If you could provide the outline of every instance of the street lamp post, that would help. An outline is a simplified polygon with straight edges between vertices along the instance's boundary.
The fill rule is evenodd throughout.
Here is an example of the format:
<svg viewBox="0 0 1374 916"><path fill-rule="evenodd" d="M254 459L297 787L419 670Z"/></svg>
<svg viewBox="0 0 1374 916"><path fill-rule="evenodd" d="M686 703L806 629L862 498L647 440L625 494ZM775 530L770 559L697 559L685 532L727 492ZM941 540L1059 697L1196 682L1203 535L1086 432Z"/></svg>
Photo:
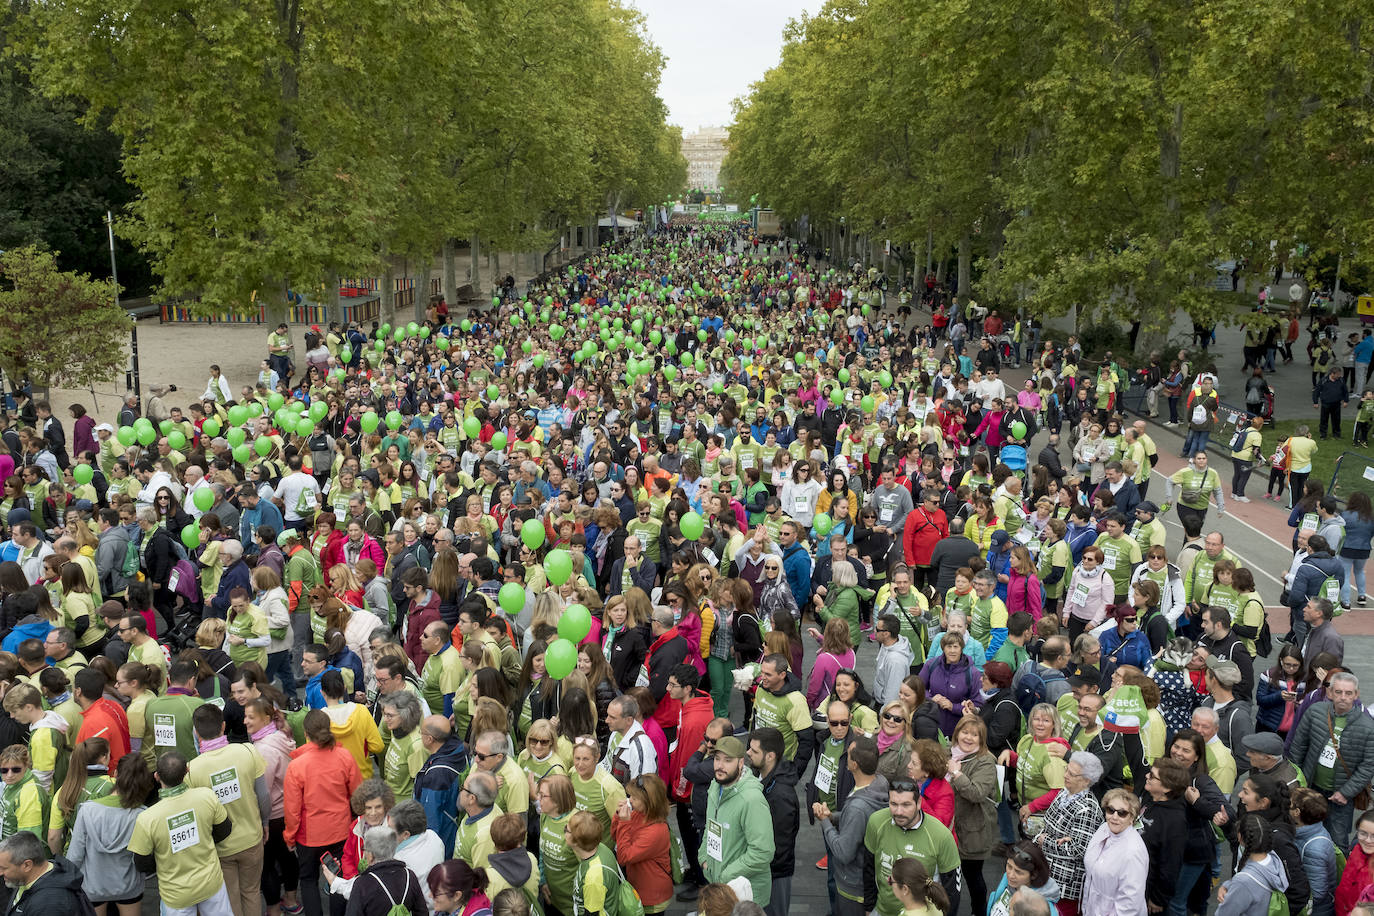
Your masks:
<svg viewBox="0 0 1374 916"><path fill-rule="evenodd" d="M132 388L141 410L141 383L139 363L137 324L137 316L132 311L128 313L132 323L131 330L131 371L126 374L126 386ZM112 212L107 210L106 221L111 262L112 278L114 282L114 293L116 307L120 304L114 239L113 234L113 221Z"/></svg>

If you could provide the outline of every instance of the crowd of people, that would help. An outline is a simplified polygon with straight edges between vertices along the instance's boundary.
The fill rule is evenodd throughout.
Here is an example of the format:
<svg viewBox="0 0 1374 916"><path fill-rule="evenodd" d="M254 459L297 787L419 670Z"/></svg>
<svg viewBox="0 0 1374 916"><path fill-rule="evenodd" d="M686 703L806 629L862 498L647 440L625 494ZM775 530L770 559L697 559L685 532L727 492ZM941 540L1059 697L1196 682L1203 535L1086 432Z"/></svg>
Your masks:
<svg viewBox="0 0 1374 916"><path fill-rule="evenodd" d="M892 309L875 271L829 263L802 245L762 243L741 226L677 223L655 236L620 243L455 321L440 302L422 325L312 329L298 366L289 327L273 330L257 381L236 391L215 365L200 400L182 407L130 401L117 424L97 424L74 406L71 440L47 403L0 429L0 690L0 864L12 913L51 907L133 916L154 892L166 914L514 914L638 916L683 902L706 916L789 912L795 877L821 871L834 914L1151 914L1366 913L1374 896L1374 730L1332 619L1363 594L1374 512L1361 492L1339 507L1308 479L1291 517L1294 555L1282 596L1260 596L1254 575L1206 522L1226 504L1200 428L1185 444L1188 463L1150 497L1158 451L1146 424L1119 411L1129 375L1110 356L1088 369L1076 341L1041 340L1039 325L950 296L936 283ZM1189 380L1185 416L1215 410L1211 379ZM1265 598L1291 609L1288 633L1270 634ZM797 862L801 830L823 838L824 858ZM1031 377L1015 391L999 375L1023 364ZM1173 512L1184 533L1171 544L1162 520Z"/></svg>

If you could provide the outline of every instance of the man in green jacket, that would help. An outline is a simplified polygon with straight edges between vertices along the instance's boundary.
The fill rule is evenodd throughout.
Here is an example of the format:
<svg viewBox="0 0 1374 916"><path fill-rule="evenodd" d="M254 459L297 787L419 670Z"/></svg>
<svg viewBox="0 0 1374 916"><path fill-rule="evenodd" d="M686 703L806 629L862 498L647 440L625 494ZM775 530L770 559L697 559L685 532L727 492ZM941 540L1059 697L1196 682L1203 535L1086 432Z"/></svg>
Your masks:
<svg viewBox="0 0 1374 916"><path fill-rule="evenodd" d="M706 826L699 858L708 882L729 884L741 879L748 882L754 902L766 908L771 898L772 875L771 865L775 849L772 816L758 779L744 763L747 748L739 738L728 735L717 742L714 755L714 770L716 786L708 791Z"/></svg>

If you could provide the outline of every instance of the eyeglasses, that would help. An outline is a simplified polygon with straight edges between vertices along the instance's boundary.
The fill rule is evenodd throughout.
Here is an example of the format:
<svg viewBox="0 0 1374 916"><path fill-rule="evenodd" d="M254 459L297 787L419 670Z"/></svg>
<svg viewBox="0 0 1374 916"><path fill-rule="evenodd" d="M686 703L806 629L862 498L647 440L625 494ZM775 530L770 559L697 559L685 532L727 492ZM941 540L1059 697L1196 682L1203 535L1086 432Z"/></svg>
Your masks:
<svg viewBox="0 0 1374 916"><path fill-rule="evenodd" d="M1120 621L1122 623L1137 623L1137 617L1135 616L1122 617Z"/></svg>
<svg viewBox="0 0 1374 916"><path fill-rule="evenodd" d="M885 720L897 723L905 722L905 717L901 715L888 712L882 713L882 718Z"/></svg>
<svg viewBox="0 0 1374 916"><path fill-rule="evenodd" d="M11 774L21 774L26 771L24 767L4 767L0 769L0 774L10 775Z"/></svg>
<svg viewBox="0 0 1374 916"><path fill-rule="evenodd" d="M915 792L917 788L916 783L909 779L899 779L889 782L889 790L897 792Z"/></svg>
<svg viewBox="0 0 1374 916"><path fill-rule="evenodd" d="M504 756L501 754L493 753L485 754L474 751L473 757L480 762L491 758Z"/></svg>
<svg viewBox="0 0 1374 916"><path fill-rule="evenodd" d="M574 745L590 747L594 749L598 746L595 738L588 736L580 736L574 739Z"/></svg>
<svg viewBox="0 0 1374 916"><path fill-rule="evenodd" d="M530 745L537 746L546 746L552 744L552 739L547 739L530 737L528 740Z"/></svg>
<svg viewBox="0 0 1374 916"><path fill-rule="evenodd" d="M1118 808L1114 806L1104 806L1104 814L1109 816L1128 817L1130 816L1131 812L1127 809ZM1371 835L1369 839L1374 840L1374 835Z"/></svg>
<svg viewBox="0 0 1374 916"><path fill-rule="evenodd" d="M1374 833L1366 831L1357 831L1357 839L1368 842L1374 842Z"/></svg>
<svg viewBox="0 0 1374 916"><path fill-rule="evenodd" d="M852 720L849 719L837 720L829 718L828 723L831 727L848 726Z"/></svg>

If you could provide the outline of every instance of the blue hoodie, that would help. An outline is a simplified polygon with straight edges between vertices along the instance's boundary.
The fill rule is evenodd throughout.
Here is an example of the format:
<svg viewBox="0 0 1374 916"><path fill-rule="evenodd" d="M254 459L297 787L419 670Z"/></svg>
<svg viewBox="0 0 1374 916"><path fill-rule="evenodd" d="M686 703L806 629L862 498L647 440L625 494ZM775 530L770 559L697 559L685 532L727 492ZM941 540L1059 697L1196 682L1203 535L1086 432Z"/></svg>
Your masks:
<svg viewBox="0 0 1374 916"><path fill-rule="evenodd" d="M13 630L0 641L0 649L12 653L17 653L17 648L21 642L31 638L44 642L48 633L54 626L47 620L30 618L17 624Z"/></svg>
<svg viewBox="0 0 1374 916"><path fill-rule="evenodd" d="M323 709L326 704L320 684L324 674L330 671L339 671L334 665L329 665L322 671L309 679L306 689L306 704L309 709Z"/></svg>

